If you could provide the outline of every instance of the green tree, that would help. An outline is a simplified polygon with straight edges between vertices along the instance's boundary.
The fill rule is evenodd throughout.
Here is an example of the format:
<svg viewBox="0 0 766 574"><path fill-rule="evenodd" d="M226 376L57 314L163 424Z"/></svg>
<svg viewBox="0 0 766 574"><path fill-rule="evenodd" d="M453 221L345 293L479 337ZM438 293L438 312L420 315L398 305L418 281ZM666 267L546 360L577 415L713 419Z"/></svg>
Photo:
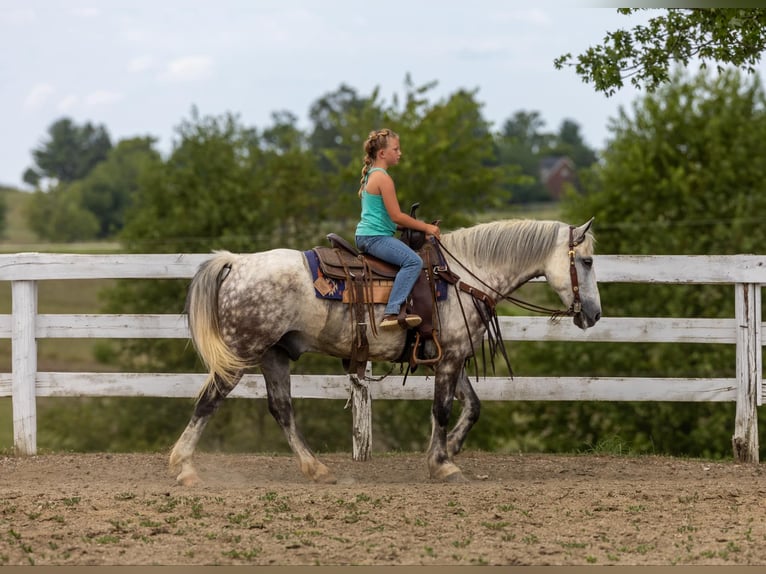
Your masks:
<svg viewBox="0 0 766 574"><path fill-rule="evenodd" d="M548 150L553 140L553 134L543 132L545 123L538 111L528 112L520 110L505 122L501 131L496 138L497 154L498 162L502 165L519 165L522 175L516 182L508 185L512 203L526 203L532 201L545 201L550 199L550 195L543 185L540 179L540 166L541 154Z"/></svg>
<svg viewBox="0 0 766 574"><path fill-rule="evenodd" d="M104 126L95 126L89 122L79 127L70 118L62 118L51 125L48 130L48 139L31 152L36 165L27 169L24 174L24 181L37 187L43 177L63 183L69 183L84 178L97 164L106 159L108 153L112 146L107 130Z"/></svg>
<svg viewBox="0 0 766 574"><path fill-rule="evenodd" d="M686 66L693 60L699 60L703 68L711 62L716 62L719 72L727 64L752 73L766 46L766 8L705 8L687 9L671 8L662 15L652 17L646 25L637 25L631 30L619 30L607 33L603 44L588 48L574 60L570 52L554 59L555 68L574 67L577 74L587 83L593 83L596 90L609 96L622 87L627 79L636 87L652 92L669 80L673 62ZM648 9L620 8L617 12L627 15Z"/></svg>
<svg viewBox="0 0 766 574"><path fill-rule="evenodd" d="M599 252L621 254L729 254L761 251L766 241L766 231L756 215L766 210L766 163L759 151L766 133L766 98L758 78L746 81L733 69L715 77L703 73L689 80L679 75L668 84L634 103L632 115L623 110L611 126L612 137L600 161L585 178L585 194L565 198L563 219L578 222L595 215ZM487 426L470 439L482 440L482 432L496 431L489 439L516 449L526 440L534 447L555 450L588 449L619 438L626 450L693 456L730 457L735 405L731 403L575 403L492 405L487 411L505 413L501 420L520 421L514 437ZM516 373L597 376L734 377L735 371L734 346L667 344L551 343L515 343L511 348ZM603 284L600 289L605 313L611 316L732 317L734 312L733 288L726 286L633 285Z"/></svg>
<svg viewBox="0 0 766 574"><path fill-rule="evenodd" d="M130 207L134 196L138 193L143 175L151 165L161 161L159 153L153 149L155 139L147 137L121 140L116 147L110 150L106 159L100 163L81 181L79 186L82 194L82 207L94 215L99 223L98 238L112 237L124 227L126 213Z"/></svg>
<svg viewBox="0 0 766 574"><path fill-rule="evenodd" d="M68 184L60 183L49 191L35 190L26 208L25 217L32 231L41 239L54 242L65 242L84 241L93 239L98 235L99 223L95 215L83 207L83 197L81 181Z"/></svg>
<svg viewBox="0 0 766 574"><path fill-rule="evenodd" d="M361 96L357 90L343 83L338 89L321 97L310 106L309 117L312 127L307 143L311 149L321 152L320 167L325 172L343 173L346 168L362 156L361 146L368 132L380 126L384 119L383 103L379 101L379 90L375 89L370 96Z"/></svg>
<svg viewBox="0 0 766 574"><path fill-rule="evenodd" d="M68 183L59 181L47 191L36 190L26 215L28 223L40 238L55 241L85 240L112 237L123 228L127 211L140 186L140 179L149 166L160 161L160 156L152 147L154 140L150 138L136 138L122 141L107 153L107 157L82 178Z"/></svg>
<svg viewBox="0 0 766 574"><path fill-rule="evenodd" d="M596 152L584 142L580 129L580 125L573 120L567 119L561 123L554 143L551 152L560 155L565 155L571 158L578 170L583 170L593 165L598 159Z"/></svg>

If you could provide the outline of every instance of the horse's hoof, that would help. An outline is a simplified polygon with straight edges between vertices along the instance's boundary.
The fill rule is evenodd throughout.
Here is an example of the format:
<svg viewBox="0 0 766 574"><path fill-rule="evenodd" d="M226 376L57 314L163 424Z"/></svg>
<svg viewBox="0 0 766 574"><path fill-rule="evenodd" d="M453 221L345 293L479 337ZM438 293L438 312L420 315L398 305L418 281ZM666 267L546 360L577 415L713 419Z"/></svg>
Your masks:
<svg viewBox="0 0 766 574"><path fill-rule="evenodd" d="M460 470L444 477L443 481L450 483L466 483L471 482L463 474Z"/></svg>
<svg viewBox="0 0 766 574"><path fill-rule="evenodd" d="M318 468L313 477L312 477L317 484L337 484L338 480L329 468L323 465Z"/></svg>
<svg viewBox="0 0 766 574"><path fill-rule="evenodd" d="M462 472L458 466L450 462L440 465L437 470L431 472L431 478L443 482L457 483L470 482L464 476Z"/></svg>
<svg viewBox="0 0 766 574"><path fill-rule="evenodd" d="M301 464L301 470L304 475L315 483L320 484L336 484L337 480L333 473L327 466L320 462L314 460L309 464Z"/></svg>
<svg viewBox="0 0 766 574"><path fill-rule="evenodd" d="M176 479L177 483L181 486L188 487L197 485L201 484L201 480L195 471L191 470L192 471L185 471L179 474Z"/></svg>
<svg viewBox="0 0 766 574"><path fill-rule="evenodd" d="M314 477L314 482L318 484L336 484L337 480L335 476L330 472L320 474Z"/></svg>

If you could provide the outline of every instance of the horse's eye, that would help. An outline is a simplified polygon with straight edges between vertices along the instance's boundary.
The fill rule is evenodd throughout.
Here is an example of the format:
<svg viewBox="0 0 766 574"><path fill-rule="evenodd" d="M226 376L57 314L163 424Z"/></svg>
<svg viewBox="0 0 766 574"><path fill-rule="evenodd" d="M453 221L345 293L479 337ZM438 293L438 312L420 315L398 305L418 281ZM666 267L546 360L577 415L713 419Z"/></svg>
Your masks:
<svg viewBox="0 0 766 574"><path fill-rule="evenodd" d="M591 268L593 264L593 259L589 257L582 259L582 264L587 268Z"/></svg>

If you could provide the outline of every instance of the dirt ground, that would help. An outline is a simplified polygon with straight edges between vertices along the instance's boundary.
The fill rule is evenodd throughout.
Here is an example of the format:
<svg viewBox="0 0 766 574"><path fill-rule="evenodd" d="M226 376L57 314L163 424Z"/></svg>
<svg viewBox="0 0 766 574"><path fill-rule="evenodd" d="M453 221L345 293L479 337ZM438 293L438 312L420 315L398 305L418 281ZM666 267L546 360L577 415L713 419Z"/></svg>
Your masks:
<svg viewBox="0 0 766 574"><path fill-rule="evenodd" d="M204 485L188 488L177 486L162 454L60 454L29 457L0 457L0 565L453 565L657 565L690 564L766 565L766 480L762 466L655 457L630 458L589 455L504 455L468 452L457 458L470 484L440 484L428 480L423 454L377 454L368 462L354 462L348 452L321 456L339 478L338 485L313 485L301 476L292 456L197 453L196 462Z"/></svg>

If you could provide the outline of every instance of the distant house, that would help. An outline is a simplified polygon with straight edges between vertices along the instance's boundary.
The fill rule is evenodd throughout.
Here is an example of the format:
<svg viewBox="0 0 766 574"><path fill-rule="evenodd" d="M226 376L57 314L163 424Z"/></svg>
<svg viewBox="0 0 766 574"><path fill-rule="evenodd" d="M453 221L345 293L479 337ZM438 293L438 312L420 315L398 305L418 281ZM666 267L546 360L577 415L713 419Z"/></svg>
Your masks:
<svg viewBox="0 0 766 574"><path fill-rule="evenodd" d="M577 178L575 166L572 160L566 156L546 156L541 159L540 164L540 179L542 184L548 191L552 199L556 200L560 200L564 192L565 184L569 184L577 188Z"/></svg>

